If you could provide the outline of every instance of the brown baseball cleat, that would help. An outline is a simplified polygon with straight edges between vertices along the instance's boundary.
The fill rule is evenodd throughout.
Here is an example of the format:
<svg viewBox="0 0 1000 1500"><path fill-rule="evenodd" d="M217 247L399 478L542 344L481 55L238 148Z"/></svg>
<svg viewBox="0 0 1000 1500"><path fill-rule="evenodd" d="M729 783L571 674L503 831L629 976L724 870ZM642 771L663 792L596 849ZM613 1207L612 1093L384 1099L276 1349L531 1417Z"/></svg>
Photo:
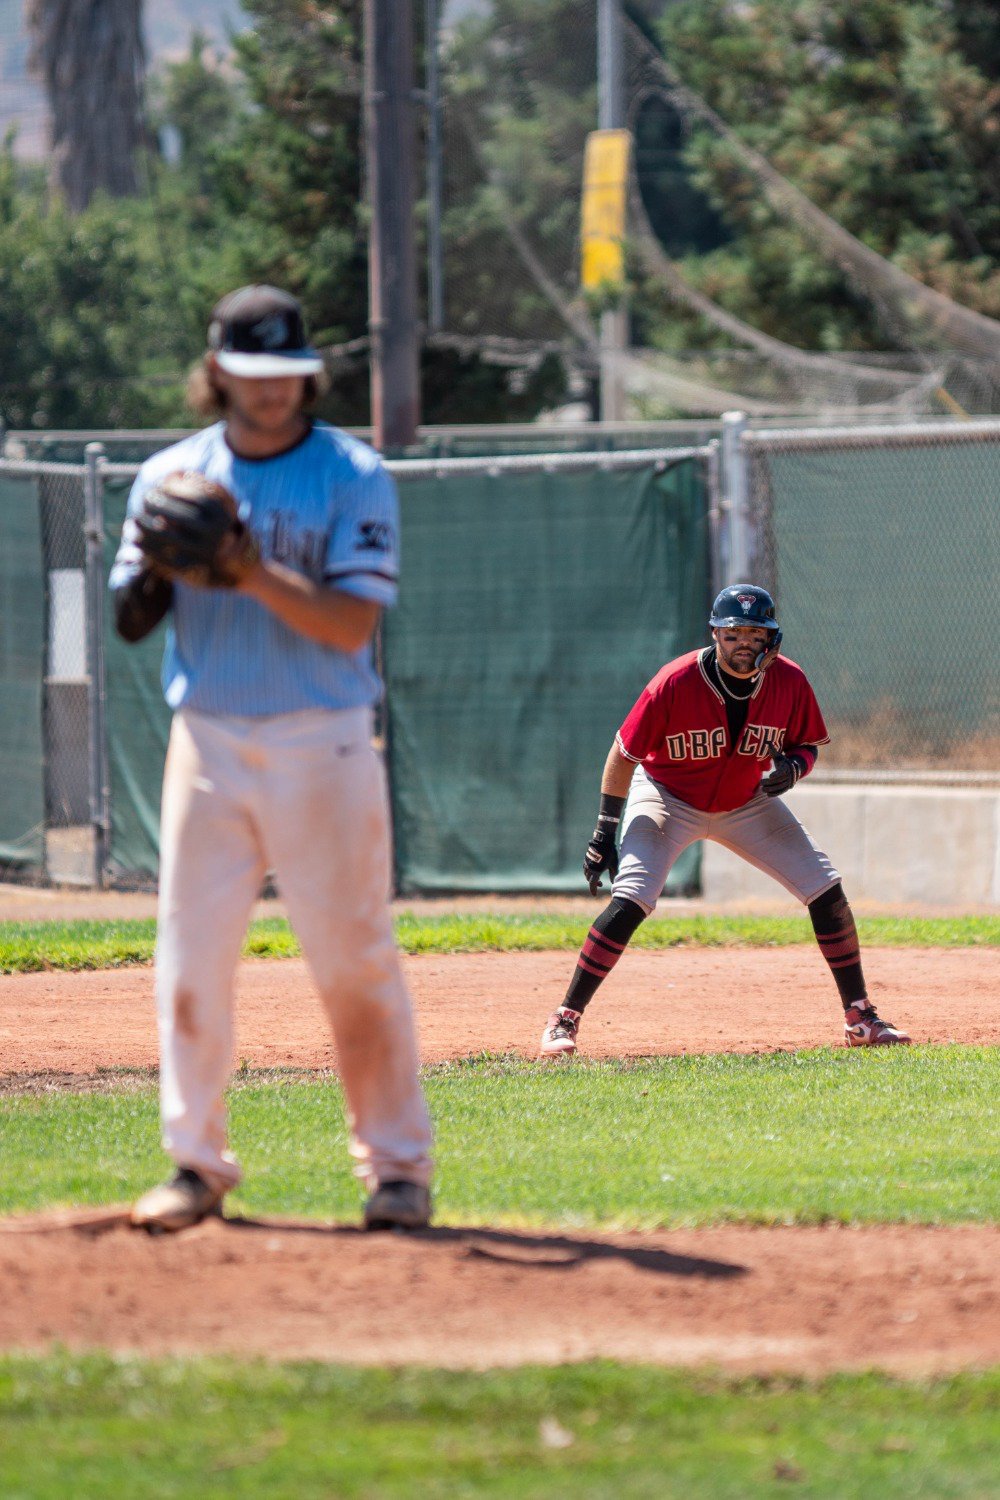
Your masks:
<svg viewBox="0 0 1000 1500"><path fill-rule="evenodd" d="M379 1184L370 1196L364 1208L364 1228L368 1231L381 1231L395 1229L417 1230L427 1228L430 1222L431 1204L429 1189L423 1185L405 1180L389 1180Z"/></svg>
<svg viewBox="0 0 1000 1500"><path fill-rule="evenodd" d="M892 1023L879 1018L874 1008L854 1006L845 1011L845 1044L850 1047L866 1047L911 1044L911 1037Z"/></svg>
<svg viewBox="0 0 1000 1500"><path fill-rule="evenodd" d="M556 1010L549 1018L541 1037L539 1052L541 1057L572 1056L577 1050L577 1036L582 1013L564 1006Z"/></svg>
<svg viewBox="0 0 1000 1500"><path fill-rule="evenodd" d="M213 1189L193 1168L179 1168L170 1180L154 1188L141 1197L131 1211L131 1222L134 1227L143 1229L152 1234L175 1232L194 1226L210 1215L221 1215L224 1190Z"/></svg>

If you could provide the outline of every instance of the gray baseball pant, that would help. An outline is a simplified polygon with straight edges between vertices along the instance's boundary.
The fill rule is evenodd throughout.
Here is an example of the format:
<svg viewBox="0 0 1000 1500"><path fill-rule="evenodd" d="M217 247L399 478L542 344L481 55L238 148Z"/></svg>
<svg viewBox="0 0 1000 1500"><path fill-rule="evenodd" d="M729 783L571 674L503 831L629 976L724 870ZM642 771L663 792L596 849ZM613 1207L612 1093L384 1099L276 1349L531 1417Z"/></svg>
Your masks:
<svg viewBox="0 0 1000 1500"><path fill-rule="evenodd" d="M633 901L651 915L661 895L670 869L684 849L698 840L711 840L727 848L773 878L806 906L841 880L840 874L780 797L769 798L759 791L746 805L729 812L707 813L682 802L638 766L635 773L622 823L619 871L612 888L613 896Z"/></svg>

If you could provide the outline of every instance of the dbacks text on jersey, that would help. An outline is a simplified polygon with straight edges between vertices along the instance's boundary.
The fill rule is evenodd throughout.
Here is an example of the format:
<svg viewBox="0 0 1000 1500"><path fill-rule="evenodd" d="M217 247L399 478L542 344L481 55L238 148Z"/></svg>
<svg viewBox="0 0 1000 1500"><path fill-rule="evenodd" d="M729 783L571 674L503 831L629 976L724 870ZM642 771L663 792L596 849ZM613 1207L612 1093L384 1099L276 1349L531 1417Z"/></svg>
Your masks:
<svg viewBox="0 0 1000 1500"><path fill-rule="evenodd" d="M667 737L664 743L669 760L676 761L709 759L728 753L727 731L719 726L708 729L692 729ZM739 754L766 761L781 752L786 732L784 727L751 724L745 728L737 748Z"/></svg>

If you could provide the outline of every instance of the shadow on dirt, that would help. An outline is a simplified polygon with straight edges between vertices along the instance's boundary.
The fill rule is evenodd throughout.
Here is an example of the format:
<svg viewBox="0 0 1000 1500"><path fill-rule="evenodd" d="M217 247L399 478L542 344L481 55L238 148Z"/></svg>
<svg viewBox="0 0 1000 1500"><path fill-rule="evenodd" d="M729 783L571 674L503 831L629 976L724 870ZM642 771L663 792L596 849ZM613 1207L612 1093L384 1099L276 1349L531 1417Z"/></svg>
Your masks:
<svg viewBox="0 0 1000 1500"><path fill-rule="evenodd" d="M746 1275L749 1268L740 1264L676 1254L664 1249L566 1234L447 1226L406 1233L406 1238L425 1244L460 1249L468 1257L507 1265L566 1271L592 1260L622 1260L637 1269L661 1275L724 1279ZM254 1233L366 1237L376 1243L380 1235L369 1235L357 1226L333 1225L312 1225L234 1216L224 1220L226 1228L243 1233Z"/></svg>
<svg viewBox="0 0 1000 1500"><path fill-rule="evenodd" d="M639 1270L662 1276L728 1279L748 1275L750 1268L742 1264L678 1254L649 1243L649 1235L642 1236L645 1243L630 1243L627 1236L603 1239L554 1232L509 1230L475 1226L443 1226L415 1232L394 1231L370 1233L355 1225L308 1222L281 1218L255 1218L236 1214L224 1217L215 1214L193 1229L152 1237L165 1242L207 1232L251 1238L304 1237L332 1244L339 1239L366 1240L375 1252L379 1241L403 1240L497 1265L568 1272L591 1260L619 1260ZM129 1229L129 1207L120 1204L94 1208L58 1209L0 1219L0 1236L69 1234L92 1240Z"/></svg>

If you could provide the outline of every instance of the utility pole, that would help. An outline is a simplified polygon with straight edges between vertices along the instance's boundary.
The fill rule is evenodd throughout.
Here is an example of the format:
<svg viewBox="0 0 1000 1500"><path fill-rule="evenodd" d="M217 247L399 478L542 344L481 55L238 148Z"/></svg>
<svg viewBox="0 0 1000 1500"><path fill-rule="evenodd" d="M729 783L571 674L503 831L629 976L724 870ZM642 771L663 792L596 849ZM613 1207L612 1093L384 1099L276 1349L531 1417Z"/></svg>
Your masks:
<svg viewBox="0 0 1000 1500"><path fill-rule="evenodd" d="M368 196L371 218L369 237L369 314L372 424L376 448L398 449L415 443L420 414L417 284L414 233L414 37L412 0L364 0L365 41L364 107Z"/></svg>
<svg viewBox="0 0 1000 1500"><path fill-rule="evenodd" d="M439 60L439 0L425 0L425 69L428 115L427 143L428 269L428 330L433 333L440 332L444 325L444 290L442 233L441 229L443 176L441 98Z"/></svg>
<svg viewBox="0 0 1000 1500"><path fill-rule="evenodd" d="M623 129L625 125L621 0L598 0L598 52L599 130ZM602 313L600 331L600 415L602 421L622 421L625 416L624 385L618 357L628 347L628 315L623 299L618 306Z"/></svg>

